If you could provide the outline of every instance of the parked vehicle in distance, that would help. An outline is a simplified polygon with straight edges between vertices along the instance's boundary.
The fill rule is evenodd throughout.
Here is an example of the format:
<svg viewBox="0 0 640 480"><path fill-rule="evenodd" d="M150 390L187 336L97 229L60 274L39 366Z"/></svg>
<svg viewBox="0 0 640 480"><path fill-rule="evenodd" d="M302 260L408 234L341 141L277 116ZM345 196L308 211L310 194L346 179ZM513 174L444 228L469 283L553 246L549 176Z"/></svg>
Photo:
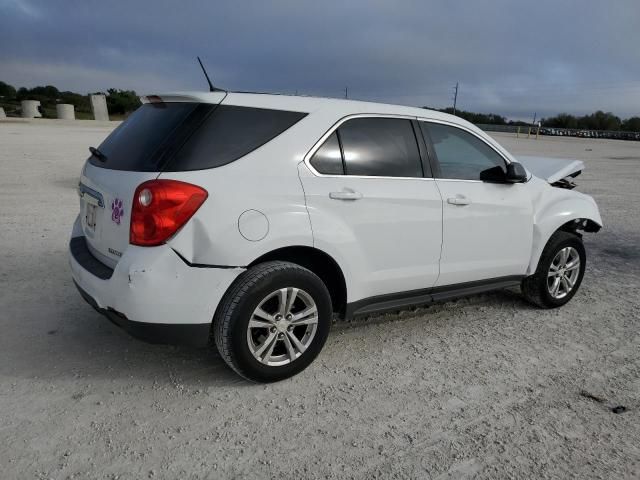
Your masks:
<svg viewBox="0 0 640 480"><path fill-rule="evenodd" d="M213 92L143 96L144 104L92 152L83 168L79 184L80 208L70 239L70 261L73 279L83 297L100 312L137 337L157 342L215 345L226 362L243 377L260 382L278 381L300 372L312 362L325 344L333 319L399 309L520 284L526 299L543 308L561 307L575 295L584 275L586 256L580 232L597 232L603 223L593 198L575 191L572 179L584 168L581 161L523 158L520 164L490 136L458 117L425 109L343 100L260 94Z"/></svg>

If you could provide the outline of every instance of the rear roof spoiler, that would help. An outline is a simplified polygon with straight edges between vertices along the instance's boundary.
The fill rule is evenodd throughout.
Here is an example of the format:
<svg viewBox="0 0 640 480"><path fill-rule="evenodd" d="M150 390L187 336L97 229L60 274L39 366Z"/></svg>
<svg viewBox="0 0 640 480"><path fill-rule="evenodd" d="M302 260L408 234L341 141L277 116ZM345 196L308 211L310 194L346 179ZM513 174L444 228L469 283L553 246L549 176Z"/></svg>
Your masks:
<svg viewBox="0 0 640 480"><path fill-rule="evenodd" d="M180 92L161 94L152 94L141 96L140 100L143 104L150 103L173 102L188 102L220 104L228 94L223 91L215 91L213 92Z"/></svg>

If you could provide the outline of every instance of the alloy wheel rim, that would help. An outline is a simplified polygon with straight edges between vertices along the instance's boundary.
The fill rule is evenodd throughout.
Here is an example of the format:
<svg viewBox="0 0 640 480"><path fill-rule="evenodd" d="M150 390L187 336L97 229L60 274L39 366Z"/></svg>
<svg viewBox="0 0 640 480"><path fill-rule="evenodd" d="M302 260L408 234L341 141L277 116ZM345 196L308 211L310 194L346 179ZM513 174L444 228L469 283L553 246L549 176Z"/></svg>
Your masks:
<svg viewBox="0 0 640 480"><path fill-rule="evenodd" d="M573 290L578 278L580 270L580 256L577 250L573 247L565 247L558 252L551 263L547 277L547 284L548 290L551 296L556 299L561 299L567 296Z"/></svg>
<svg viewBox="0 0 640 480"><path fill-rule="evenodd" d="M247 341L249 349L256 360L267 366L280 366L288 364L298 359L310 346L316 334L318 323L318 310L315 302L311 295L304 290L292 287L285 287L277 290L264 297L252 313L247 330Z"/></svg>

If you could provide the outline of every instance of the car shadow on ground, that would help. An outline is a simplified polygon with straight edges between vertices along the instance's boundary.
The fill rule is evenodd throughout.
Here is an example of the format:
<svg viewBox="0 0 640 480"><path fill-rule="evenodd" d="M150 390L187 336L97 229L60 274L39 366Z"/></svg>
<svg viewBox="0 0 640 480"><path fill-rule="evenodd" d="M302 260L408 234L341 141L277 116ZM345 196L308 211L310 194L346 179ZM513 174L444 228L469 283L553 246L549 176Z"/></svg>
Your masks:
<svg viewBox="0 0 640 480"><path fill-rule="evenodd" d="M8 359L0 365L0 373L24 378L55 379L67 377L72 379L95 378L110 380L117 378L128 378L138 383L159 384L172 383L194 388L202 387L249 386L254 384L243 379L230 369L219 355L214 345L204 348L149 344L131 337L83 301L71 281L51 284L52 289L42 298L59 298L65 300L54 305L42 304L40 299L24 306L12 320L16 324L12 334L19 338L5 347L2 356ZM430 316L449 309L463 308L470 305L507 305L512 308L533 308L514 291L505 290L432 305L427 307L357 319L353 322L338 321L334 326L334 334L345 328L357 328L361 325L375 323L389 323L420 317L428 321ZM48 310L47 316L41 313Z"/></svg>
<svg viewBox="0 0 640 480"><path fill-rule="evenodd" d="M53 255L45 255L40 260L34 259L28 263L42 271L57 272L49 278L42 278L37 295L25 288L34 272L31 267L12 278L8 296L10 306L3 321L5 332L0 339L0 375L41 380L65 378L131 378L138 382L155 383L171 382L186 385L215 386L238 385L252 385L227 367L214 346L199 349L188 347L149 344L133 338L96 311L81 298L72 281L65 252L57 252Z"/></svg>
<svg viewBox="0 0 640 480"><path fill-rule="evenodd" d="M149 344L131 337L84 302L72 283L65 250L33 259L10 286L16 302L6 302L14 306L6 313L5 334L0 340L0 375L44 379L67 378L100 378L104 379L129 378L136 382L154 384L171 383L197 387L249 386L253 384L241 378L226 365L213 345L204 349ZM454 314L457 309L477 305L524 310L538 310L520 296L517 287L430 305L426 307L357 319L353 322L338 321L334 326L335 334L344 328L353 328L372 323L389 323L423 317L425 321L446 310ZM39 295L20 291L29 279L37 275L37 271L57 272L52 278L43 280Z"/></svg>

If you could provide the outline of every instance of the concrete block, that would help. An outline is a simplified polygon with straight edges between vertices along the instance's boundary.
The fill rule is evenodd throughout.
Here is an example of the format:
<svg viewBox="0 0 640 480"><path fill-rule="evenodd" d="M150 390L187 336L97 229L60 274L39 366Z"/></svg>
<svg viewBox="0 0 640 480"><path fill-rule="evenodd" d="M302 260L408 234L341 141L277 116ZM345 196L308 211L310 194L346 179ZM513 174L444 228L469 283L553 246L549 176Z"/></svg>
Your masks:
<svg viewBox="0 0 640 480"><path fill-rule="evenodd" d="M57 104L56 107L57 118L67 120L75 120L74 105L70 104Z"/></svg>
<svg viewBox="0 0 640 480"><path fill-rule="evenodd" d="M40 101L32 100L22 100L21 103L21 116L24 118L36 118L43 117L38 109L41 106Z"/></svg>
<svg viewBox="0 0 640 480"><path fill-rule="evenodd" d="M104 121L108 121L109 119L108 112L105 95L99 94L94 95L90 95L90 101L93 114L95 120Z"/></svg>
<svg viewBox="0 0 640 480"><path fill-rule="evenodd" d="M7 118L5 113L4 108L0 107L0 119L4 119Z"/></svg>

